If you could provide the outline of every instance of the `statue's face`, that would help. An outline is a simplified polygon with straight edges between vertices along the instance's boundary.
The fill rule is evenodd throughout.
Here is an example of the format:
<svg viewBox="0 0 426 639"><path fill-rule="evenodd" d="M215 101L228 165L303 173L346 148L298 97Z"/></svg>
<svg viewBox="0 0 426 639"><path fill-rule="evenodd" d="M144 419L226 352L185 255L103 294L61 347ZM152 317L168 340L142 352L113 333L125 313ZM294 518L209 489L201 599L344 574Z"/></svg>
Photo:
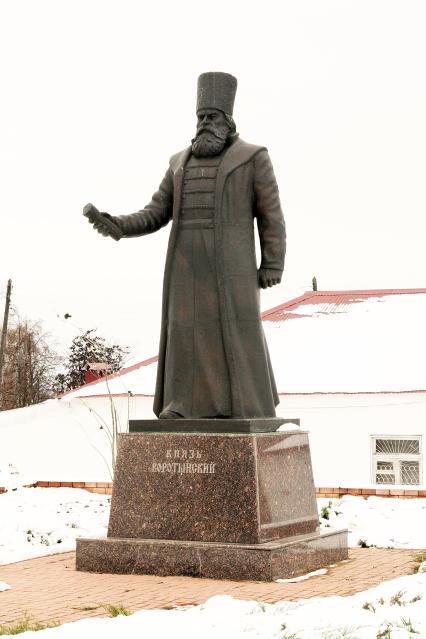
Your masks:
<svg viewBox="0 0 426 639"><path fill-rule="evenodd" d="M230 126L223 112L216 109L200 109L197 113L197 124L196 137L193 141L192 148L193 154L197 157L209 157L219 154L225 146L230 130Z"/></svg>
<svg viewBox="0 0 426 639"><path fill-rule="evenodd" d="M214 132L215 127L227 125L225 115L222 111L215 109L202 109L197 112L197 134L204 130Z"/></svg>

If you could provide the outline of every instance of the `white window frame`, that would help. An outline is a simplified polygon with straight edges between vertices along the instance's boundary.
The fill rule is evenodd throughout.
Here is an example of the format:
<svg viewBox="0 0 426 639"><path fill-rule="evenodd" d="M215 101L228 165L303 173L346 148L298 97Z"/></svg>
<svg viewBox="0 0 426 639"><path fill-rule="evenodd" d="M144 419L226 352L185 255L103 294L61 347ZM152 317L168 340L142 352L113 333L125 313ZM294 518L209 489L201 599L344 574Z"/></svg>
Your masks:
<svg viewBox="0 0 426 639"><path fill-rule="evenodd" d="M371 482L376 486L400 486L405 487L422 485L423 481L423 460L422 435L400 435L376 434L370 436L371 442ZM385 453L376 453L376 439L391 440L419 440L419 454ZM402 461L419 461L419 484L400 484L400 463ZM382 471L377 471L377 462L393 462L394 466L395 484L381 484L376 481L376 473Z"/></svg>

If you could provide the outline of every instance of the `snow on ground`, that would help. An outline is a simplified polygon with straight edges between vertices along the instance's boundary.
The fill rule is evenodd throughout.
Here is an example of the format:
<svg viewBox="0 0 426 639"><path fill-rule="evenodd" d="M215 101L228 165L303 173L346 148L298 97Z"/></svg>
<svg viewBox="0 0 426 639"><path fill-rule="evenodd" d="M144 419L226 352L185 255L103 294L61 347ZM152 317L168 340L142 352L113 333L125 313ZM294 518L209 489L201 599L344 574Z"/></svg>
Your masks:
<svg viewBox="0 0 426 639"><path fill-rule="evenodd" d="M386 582L376 587L352 596L344 597L333 596L301 600L294 602L285 600L274 604L237 600L229 596L214 596L203 605L172 610L142 610L126 617L86 619L38 632L36 639L83 639L97 637L105 639L131 639L172 637L178 639L201 636L205 639L305 639L407 639L426 638L426 575L419 573ZM25 636L34 636L28 632Z"/></svg>
<svg viewBox="0 0 426 639"><path fill-rule="evenodd" d="M349 532L349 546L354 547L363 545L383 547L408 548L426 548L426 499L407 499L372 497L365 499L353 496L345 496L339 499L333 499L321 498L317 500L320 514L328 514L328 519L321 518L321 527L348 528Z"/></svg>
<svg viewBox="0 0 426 639"><path fill-rule="evenodd" d="M20 488L0 495L0 565L49 554L74 550L76 537L105 537L108 523L110 497L94 494L84 490L67 488ZM418 549L426 547L426 499L403 500L395 498L388 499L375 497L364 499L360 497L346 496L340 499L331 500L324 498L318 499L319 513L329 518L321 517L321 527L349 528L349 545L353 547L361 545Z"/></svg>
<svg viewBox="0 0 426 639"><path fill-rule="evenodd" d="M10 589L10 585L5 582L1 581L0 582L0 592L2 592Z"/></svg>
<svg viewBox="0 0 426 639"><path fill-rule="evenodd" d="M14 464L10 463L6 463L2 462L4 463L0 463L0 487L8 489L12 489L36 483L37 479L33 475L27 474L22 474L19 470Z"/></svg>
<svg viewBox="0 0 426 639"><path fill-rule="evenodd" d="M104 639L172 636L177 639L199 634L202 627L203 638L244 639L376 639L380 637L392 639L426 638L426 573L420 573L386 582L375 588L349 597L312 598L295 602L283 601L273 605L237 600L227 596L215 596L200 606L171 610L142 610L129 617L120 616L113 619L87 619L38 632L36 639L77 639L102 635ZM75 547L75 538L81 536L106 536L110 498L83 490L62 488L17 488L0 496L0 565L32 557L71 550ZM318 499L322 526L350 527L350 544L356 546L362 538L366 544L388 547L422 548L426 546L426 500L418 499L409 500L353 497L349 496L339 499ZM8 586L1 582L0 592Z"/></svg>
<svg viewBox="0 0 426 639"><path fill-rule="evenodd" d="M67 488L19 488L0 495L0 565L40 556L74 550L76 537L105 536L108 522L110 497L103 495L94 494L84 490Z"/></svg>

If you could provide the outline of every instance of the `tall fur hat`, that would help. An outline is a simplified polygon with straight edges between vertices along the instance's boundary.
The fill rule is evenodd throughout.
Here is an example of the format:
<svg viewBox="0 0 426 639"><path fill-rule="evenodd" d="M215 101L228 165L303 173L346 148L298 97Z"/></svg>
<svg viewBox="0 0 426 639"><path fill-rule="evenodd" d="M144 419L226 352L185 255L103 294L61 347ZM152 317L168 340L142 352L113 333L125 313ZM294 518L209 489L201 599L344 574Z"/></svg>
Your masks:
<svg viewBox="0 0 426 639"><path fill-rule="evenodd" d="M197 113L200 109L211 108L220 110L232 117L237 85L237 79L233 76L229 74L221 72L207 72L200 75L198 79L197 96Z"/></svg>

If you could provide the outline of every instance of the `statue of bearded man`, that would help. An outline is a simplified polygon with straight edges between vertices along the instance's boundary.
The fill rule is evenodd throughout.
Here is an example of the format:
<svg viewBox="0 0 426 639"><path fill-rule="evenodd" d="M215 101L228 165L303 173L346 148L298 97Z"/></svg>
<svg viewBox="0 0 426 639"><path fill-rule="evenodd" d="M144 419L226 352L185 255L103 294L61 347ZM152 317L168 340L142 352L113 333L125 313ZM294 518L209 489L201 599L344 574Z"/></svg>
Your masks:
<svg viewBox="0 0 426 639"><path fill-rule="evenodd" d="M260 317L260 289L280 283L284 265L285 245L285 227L273 168L266 148L246 143L238 136L232 115L237 85L237 79L227 73L211 72L202 74L198 80L196 136L189 147L171 157L169 167L158 190L144 209L131 215L115 216L98 212L92 204L85 207L85 214L99 232L117 239L143 236L157 231L172 220L164 277L161 333L154 410L159 419L192 418L255 418L274 417L278 396ZM254 226L255 219L260 240L261 261L258 269L256 262Z"/></svg>

